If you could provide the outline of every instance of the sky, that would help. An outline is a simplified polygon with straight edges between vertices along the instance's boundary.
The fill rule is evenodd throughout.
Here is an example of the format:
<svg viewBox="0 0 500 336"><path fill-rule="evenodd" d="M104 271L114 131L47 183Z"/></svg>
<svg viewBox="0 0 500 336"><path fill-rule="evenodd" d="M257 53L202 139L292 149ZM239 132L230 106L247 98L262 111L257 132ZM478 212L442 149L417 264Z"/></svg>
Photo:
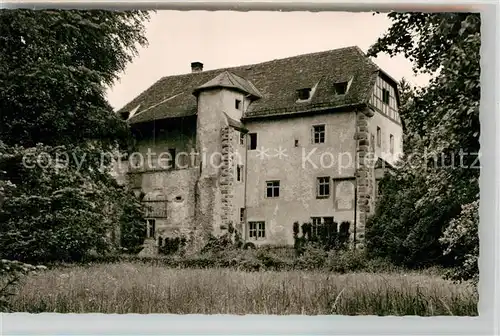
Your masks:
<svg viewBox="0 0 500 336"><path fill-rule="evenodd" d="M338 12L243 12L221 11L217 12L203 11L158 11L146 25L146 36L149 42L147 47L139 49L139 55L129 64L116 83L107 91L107 97L113 108L119 109L164 76L191 73L191 62L198 61L203 63L206 70L258 63L276 59L356 45L366 52L373 43L387 31L391 23L385 14ZM396 80L404 77L411 83L418 86L427 85L429 78L426 74L415 76L410 62L401 55L391 58L387 55L381 54L372 60Z"/></svg>

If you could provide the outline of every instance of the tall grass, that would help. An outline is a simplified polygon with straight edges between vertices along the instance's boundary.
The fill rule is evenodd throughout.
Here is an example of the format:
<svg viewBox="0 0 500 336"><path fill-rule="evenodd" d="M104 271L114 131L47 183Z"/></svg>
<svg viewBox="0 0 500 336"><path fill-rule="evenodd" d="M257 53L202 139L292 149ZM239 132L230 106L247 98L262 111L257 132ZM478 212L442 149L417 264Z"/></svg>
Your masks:
<svg viewBox="0 0 500 336"><path fill-rule="evenodd" d="M413 274L377 274L363 273L339 274L309 271L255 272L251 273L228 269L174 269L139 263L117 263L53 269L28 277L19 289L19 293L12 300L14 311L31 312L87 313L164 313L187 314L329 314L356 315L360 314L379 315L477 315L478 296L473 287L466 284L454 284L434 276Z"/></svg>

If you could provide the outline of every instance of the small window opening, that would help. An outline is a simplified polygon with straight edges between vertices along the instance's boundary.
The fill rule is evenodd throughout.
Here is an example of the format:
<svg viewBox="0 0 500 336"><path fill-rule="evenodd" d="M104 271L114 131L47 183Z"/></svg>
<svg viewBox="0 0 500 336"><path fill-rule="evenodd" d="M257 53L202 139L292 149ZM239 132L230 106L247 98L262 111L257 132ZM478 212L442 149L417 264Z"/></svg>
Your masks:
<svg viewBox="0 0 500 336"><path fill-rule="evenodd" d="M295 147L298 147L299 145L299 140L297 139L295 139L294 144Z"/></svg>
<svg viewBox="0 0 500 336"><path fill-rule="evenodd" d="M245 133L241 132L240 133L240 145L244 145L245 141Z"/></svg>
<svg viewBox="0 0 500 336"><path fill-rule="evenodd" d="M393 154L394 154L394 137L391 133L390 135L390 153Z"/></svg>
<svg viewBox="0 0 500 336"><path fill-rule="evenodd" d="M388 90L386 89L382 89L382 97L383 103L388 104L389 104L389 99L390 95Z"/></svg>
<svg viewBox="0 0 500 336"><path fill-rule="evenodd" d="M380 127L377 127L377 147L381 147L381 131Z"/></svg>
<svg viewBox="0 0 500 336"><path fill-rule="evenodd" d="M241 109L241 100L237 99L235 101L235 108L239 110Z"/></svg>
<svg viewBox="0 0 500 336"><path fill-rule="evenodd" d="M311 88L303 88L298 90L297 91L298 99L301 100L308 100L310 97Z"/></svg>
<svg viewBox="0 0 500 336"><path fill-rule="evenodd" d="M251 133L249 134L250 140L249 149L251 150L255 150L257 147L257 134L255 133Z"/></svg>
<svg viewBox="0 0 500 336"><path fill-rule="evenodd" d="M240 208L240 222L244 222L245 216L245 208Z"/></svg>
<svg viewBox="0 0 500 336"><path fill-rule="evenodd" d="M123 121L124 120L128 120L130 113L128 112L121 112L120 115Z"/></svg>
<svg viewBox="0 0 500 336"><path fill-rule="evenodd" d="M176 196L175 200L178 201L182 201L182 196Z"/></svg>
<svg viewBox="0 0 500 336"><path fill-rule="evenodd" d="M342 82L338 83L335 83L334 85L335 93L338 95L343 95L347 92L347 88L348 84L347 82Z"/></svg>
<svg viewBox="0 0 500 336"><path fill-rule="evenodd" d="M237 181L240 182L243 180L243 166L241 165L237 165Z"/></svg>

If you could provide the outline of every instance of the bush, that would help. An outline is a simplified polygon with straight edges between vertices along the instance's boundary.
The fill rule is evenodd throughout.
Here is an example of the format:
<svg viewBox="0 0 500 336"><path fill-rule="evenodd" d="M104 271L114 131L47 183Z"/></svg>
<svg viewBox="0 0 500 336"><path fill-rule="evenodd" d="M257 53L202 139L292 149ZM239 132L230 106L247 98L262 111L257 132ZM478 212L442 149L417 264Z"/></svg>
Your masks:
<svg viewBox="0 0 500 336"><path fill-rule="evenodd" d="M303 249L301 255L297 257L294 264L295 268L306 270L314 269L323 268L328 258L328 254L323 248L316 244L307 244Z"/></svg>
<svg viewBox="0 0 500 336"><path fill-rule="evenodd" d="M143 246L146 235L146 223L144 219L144 208L140 201L135 196L132 192L125 192L126 201L123 205L122 213L120 217L120 245L126 253L136 254L140 252Z"/></svg>
<svg viewBox="0 0 500 336"><path fill-rule="evenodd" d="M457 265L450 269L446 275L450 279L459 281L468 280L478 281L479 277L478 259L479 255L479 238L478 234L479 216L479 200L471 203L464 205L460 214L457 218L451 220L440 241L445 248L444 255L452 255Z"/></svg>
<svg viewBox="0 0 500 336"><path fill-rule="evenodd" d="M366 270L367 266L367 260L366 255L364 251L356 250L340 250L338 251L333 251L328 254L328 258L327 262L325 266L331 271L339 273L351 272L355 272L359 271ZM376 272L380 272L377 269Z"/></svg>
<svg viewBox="0 0 500 336"><path fill-rule="evenodd" d="M113 178L106 170L102 172L94 170L83 175L82 170L91 170L91 166L76 167L69 165L59 165L52 159L42 165L35 164L37 156L44 157L48 154L53 157L70 149L63 147L38 146L30 149L6 147L0 143L0 169L3 173L0 178L6 185L6 180L12 186L2 191L2 205L0 209L0 258L36 264L54 261L81 261L89 252L106 253L116 248L116 229L121 218L124 222L131 221L130 211L121 211L132 202L132 197ZM92 160L101 155L99 151L72 149L75 155L85 155L89 159L81 164L91 164ZM134 221L140 216L133 214Z"/></svg>
<svg viewBox="0 0 500 336"><path fill-rule="evenodd" d="M11 261L3 259L0 262L0 312L8 312L11 310L9 300L10 297L15 294L14 291L16 287L20 281L22 277L28 274L36 272L38 270L45 269L45 266L34 266L30 264L23 263L16 261Z"/></svg>
<svg viewBox="0 0 500 336"><path fill-rule="evenodd" d="M160 238L160 243L159 250L159 254L170 255L180 252L183 247L186 246L187 240L185 237L181 236L177 237L170 237Z"/></svg>

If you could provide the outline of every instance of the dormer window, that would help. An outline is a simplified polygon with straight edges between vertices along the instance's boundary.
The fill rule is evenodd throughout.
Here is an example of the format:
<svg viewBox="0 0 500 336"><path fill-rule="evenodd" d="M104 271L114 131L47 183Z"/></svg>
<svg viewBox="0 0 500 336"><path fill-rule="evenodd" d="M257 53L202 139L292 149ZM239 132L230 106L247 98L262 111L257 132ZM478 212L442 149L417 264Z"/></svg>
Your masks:
<svg viewBox="0 0 500 336"><path fill-rule="evenodd" d="M122 119L123 120L127 120L129 118L129 114L131 113L128 112L121 112L120 115Z"/></svg>
<svg viewBox="0 0 500 336"><path fill-rule="evenodd" d="M297 90L298 100L308 100L310 98L311 88L304 88Z"/></svg>
<svg viewBox="0 0 500 336"><path fill-rule="evenodd" d="M342 95L346 94L348 85L348 82L340 82L338 83L334 83L334 88L336 96L337 95Z"/></svg>
<svg viewBox="0 0 500 336"><path fill-rule="evenodd" d="M241 108L241 100L237 99L235 101L235 108L238 110L242 109Z"/></svg>

